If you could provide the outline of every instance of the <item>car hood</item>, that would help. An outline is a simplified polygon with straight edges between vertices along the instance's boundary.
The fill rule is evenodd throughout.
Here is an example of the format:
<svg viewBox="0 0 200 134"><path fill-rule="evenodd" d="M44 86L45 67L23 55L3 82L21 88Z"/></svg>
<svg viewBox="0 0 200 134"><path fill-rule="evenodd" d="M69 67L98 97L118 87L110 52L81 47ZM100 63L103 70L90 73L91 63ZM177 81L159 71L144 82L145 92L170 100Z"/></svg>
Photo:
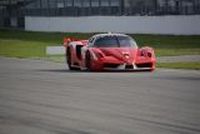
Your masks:
<svg viewBox="0 0 200 134"><path fill-rule="evenodd" d="M136 58L137 54L137 48L99 48L104 55L107 56L111 56L119 60L130 64L134 62Z"/></svg>

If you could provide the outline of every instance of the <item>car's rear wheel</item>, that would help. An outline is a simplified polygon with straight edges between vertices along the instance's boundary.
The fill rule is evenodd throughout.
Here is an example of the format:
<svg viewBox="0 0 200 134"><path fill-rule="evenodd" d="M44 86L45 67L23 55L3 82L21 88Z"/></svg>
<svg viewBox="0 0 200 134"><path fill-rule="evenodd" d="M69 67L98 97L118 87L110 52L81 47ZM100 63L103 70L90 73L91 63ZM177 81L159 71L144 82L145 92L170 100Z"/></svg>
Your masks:
<svg viewBox="0 0 200 134"><path fill-rule="evenodd" d="M85 60L85 64L88 71L91 71L92 70L91 63L91 55L89 51L86 52Z"/></svg>
<svg viewBox="0 0 200 134"><path fill-rule="evenodd" d="M74 66L73 68L72 66L71 57L71 53L70 48L68 48L66 54L66 61L68 65L69 70L75 70Z"/></svg>

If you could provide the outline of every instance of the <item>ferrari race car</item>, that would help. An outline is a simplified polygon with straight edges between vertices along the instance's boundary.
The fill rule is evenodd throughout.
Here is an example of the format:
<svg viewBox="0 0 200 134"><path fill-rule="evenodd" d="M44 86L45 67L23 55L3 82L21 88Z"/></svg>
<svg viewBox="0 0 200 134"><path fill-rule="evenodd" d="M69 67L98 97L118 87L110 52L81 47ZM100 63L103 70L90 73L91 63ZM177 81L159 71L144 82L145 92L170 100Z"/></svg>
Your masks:
<svg viewBox="0 0 200 134"><path fill-rule="evenodd" d="M153 49L149 47L145 47L139 48L138 47L134 39L129 36L124 34L107 33L105 34L97 34L93 36L88 40L79 40L72 38L64 38L64 45L66 49L66 61L70 70L77 69L94 71L111 70L146 70L153 71L155 68L156 60L155 56L154 51Z"/></svg>

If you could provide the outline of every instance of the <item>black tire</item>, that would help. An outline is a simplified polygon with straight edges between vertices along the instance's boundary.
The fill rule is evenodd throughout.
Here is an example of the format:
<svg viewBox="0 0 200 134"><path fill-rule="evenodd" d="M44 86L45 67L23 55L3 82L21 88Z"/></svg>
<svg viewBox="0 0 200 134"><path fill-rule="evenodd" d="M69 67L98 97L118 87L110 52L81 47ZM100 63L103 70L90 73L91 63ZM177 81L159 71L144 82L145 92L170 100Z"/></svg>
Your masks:
<svg viewBox="0 0 200 134"><path fill-rule="evenodd" d="M70 48L68 48L66 54L66 61L68 65L69 70L76 70L74 69L76 68L72 67L71 60L71 53Z"/></svg>
<svg viewBox="0 0 200 134"><path fill-rule="evenodd" d="M91 55L89 51L86 52L85 60L85 64L88 71L92 71L91 64Z"/></svg>

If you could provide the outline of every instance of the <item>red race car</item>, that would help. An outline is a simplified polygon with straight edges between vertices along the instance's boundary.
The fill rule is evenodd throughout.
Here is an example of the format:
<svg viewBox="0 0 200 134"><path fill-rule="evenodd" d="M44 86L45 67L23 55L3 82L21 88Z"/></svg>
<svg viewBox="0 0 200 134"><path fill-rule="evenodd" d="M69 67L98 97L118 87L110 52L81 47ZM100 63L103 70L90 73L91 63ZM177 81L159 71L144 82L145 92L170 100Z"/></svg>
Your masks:
<svg viewBox="0 0 200 134"><path fill-rule="evenodd" d="M105 34L97 34L93 36L88 40L77 40L73 38L65 38L64 41L64 45L66 49L66 59L68 66L70 70L77 69L94 71L111 70L146 70L153 71L155 68L156 60L155 56L154 51L153 49L149 47L145 47L139 48L138 47L134 39L129 36L124 34L107 33Z"/></svg>

